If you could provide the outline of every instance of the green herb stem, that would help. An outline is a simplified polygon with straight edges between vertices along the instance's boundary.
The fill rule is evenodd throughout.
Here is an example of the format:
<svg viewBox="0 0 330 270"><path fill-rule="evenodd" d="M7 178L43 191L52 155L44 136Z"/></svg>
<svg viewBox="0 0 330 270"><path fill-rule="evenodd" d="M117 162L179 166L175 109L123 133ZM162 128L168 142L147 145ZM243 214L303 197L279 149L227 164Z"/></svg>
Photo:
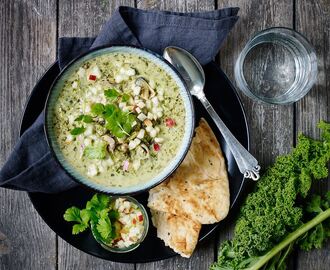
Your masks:
<svg viewBox="0 0 330 270"><path fill-rule="evenodd" d="M277 245L264 255L259 258L259 260L251 267L245 269L247 270L258 270L274 256L279 252L284 249L284 248L304 234L312 228L319 224L325 220L330 217L330 208L318 214L315 218L314 218L300 227L295 231L291 233L283 240Z"/></svg>

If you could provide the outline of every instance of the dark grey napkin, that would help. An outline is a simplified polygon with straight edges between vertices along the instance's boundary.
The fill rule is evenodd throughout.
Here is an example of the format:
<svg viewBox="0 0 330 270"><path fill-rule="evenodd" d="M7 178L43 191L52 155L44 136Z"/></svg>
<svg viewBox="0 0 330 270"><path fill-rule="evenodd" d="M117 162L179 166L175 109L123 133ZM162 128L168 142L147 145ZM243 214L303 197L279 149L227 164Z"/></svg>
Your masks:
<svg viewBox="0 0 330 270"><path fill-rule="evenodd" d="M74 58L92 48L112 44L122 44L140 46L147 48L161 54L164 48L170 45L182 47L189 51L204 65L213 60L225 38L238 19L237 14L239 8L229 8L207 12L187 13L156 11L146 11L128 7L119 7L111 18L103 27L99 35L95 38L59 38L58 59L61 69ZM43 128L43 112L35 122L22 136L0 172L0 187L36 192L54 193L64 191L77 185L60 167L55 160L49 150Z"/></svg>

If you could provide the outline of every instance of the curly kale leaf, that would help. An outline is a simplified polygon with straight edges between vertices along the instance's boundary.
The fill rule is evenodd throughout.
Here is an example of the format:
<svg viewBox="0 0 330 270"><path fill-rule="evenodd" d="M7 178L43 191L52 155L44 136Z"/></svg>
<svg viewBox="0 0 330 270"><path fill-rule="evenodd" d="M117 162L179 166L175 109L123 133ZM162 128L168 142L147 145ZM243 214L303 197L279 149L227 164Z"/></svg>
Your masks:
<svg viewBox="0 0 330 270"><path fill-rule="evenodd" d="M330 220L325 220L324 222L319 224L309 231L299 242L299 247L303 250L308 251L312 249L317 248L317 249L321 248L323 244L330 236ZM321 213L330 208L330 192L328 192L323 200L320 195L313 195L310 201L307 205L306 210L307 214L313 217L318 214Z"/></svg>
<svg viewBox="0 0 330 270"><path fill-rule="evenodd" d="M290 154L278 157L273 165L266 171L257 184L255 191L249 195L241 209L239 218L236 223L234 238L224 244L220 248L218 262L212 265L211 269L233 269L244 269L255 261L255 259L265 254L304 223L304 207L298 203L299 199L307 197L310 192L312 181L327 177L328 173L327 163L330 159L330 124L322 122L318 125L322 130L322 141L314 140L307 137L301 134L299 135L297 145ZM314 243L313 247L319 246L322 230L316 226L314 235L310 235L310 240ZM280 269L285 269L283 263ZM309 239L306 235L304 239ZM327 234L327 230L323 231Z"/></svg>

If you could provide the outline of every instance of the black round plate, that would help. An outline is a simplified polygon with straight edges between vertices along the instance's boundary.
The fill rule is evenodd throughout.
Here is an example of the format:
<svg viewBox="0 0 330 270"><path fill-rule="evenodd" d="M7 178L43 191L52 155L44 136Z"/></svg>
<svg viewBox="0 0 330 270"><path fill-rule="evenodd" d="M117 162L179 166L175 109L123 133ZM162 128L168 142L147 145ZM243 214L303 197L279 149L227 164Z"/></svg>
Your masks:
<svg viewBox="0 0 330 270"><path fill-rule="evenodd" d="M131 252L122 254L112 253L105 250L94 240L90 232L87 232L77 236L71 234L72 225L64 221L63 214L67 208L73 205L80 207L84 207L87 200L89 200L95 192L84 187L78 187L61 193L49 195L50 194L32 193L28 194L35 208L43 219L53 231L70 244L82 251L95 256L108 260L127 263L135 263L155 261L168 258L177 255L172 250L164 245L163 241L156 237L156 229L150 224L148 235L142 244L135 250ZM249 148L249 132L243 107L237 94L231 83L224 73L217 67L215 63L210 63L204 67L206 79L205 93L217 112L238 140L247 148ZM232 215L233 207L237 205L240 198L247 184L245 179L239 171L238 167L223 138L202 106L198 101L194 99L197 125L200 118L203 117L207 120L217 137L220 143L226 159L229 174L231 205L230 217ZM29 98L22 117L20 133L22 134L34 121L43 109L50 86L60 71L59 67L56 61L45 73L36 85ZM199 238L199 242L204 239L223 223L219 223L210 225L203 225ZM143 205L147 204L148 192L135 196Z"/></svg>

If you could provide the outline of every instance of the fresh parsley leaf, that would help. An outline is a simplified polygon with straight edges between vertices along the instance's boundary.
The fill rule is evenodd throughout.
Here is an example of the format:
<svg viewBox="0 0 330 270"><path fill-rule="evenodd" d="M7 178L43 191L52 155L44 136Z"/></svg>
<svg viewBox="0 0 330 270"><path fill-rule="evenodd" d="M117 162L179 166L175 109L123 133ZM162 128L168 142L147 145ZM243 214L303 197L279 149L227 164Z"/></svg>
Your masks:
<svg viewBox="0 0 330 270"><path fill-rule="evenodd" d="M108 117L106 119L107 122L105 127L115 136L118 138L122 138L126 136L126 135L129 136L131 131L132 131L132 125L133 123L136 119L134 115L125 112L116 107L112 114Z"/></svg>
<svg viewBox="0 0 330 270"><path fill-rule="evenodd" d="M72 134L70 135L78 135L83 133L86 129L83 127L78 127L74 128L73 131L72 129L70 133Z"/></svg>
<svg viewBox="0 0 330 270"><path fill-rule="evenodd" d="M104 105L101 103L95 103L91 105L91 112L96 115L102 115L104 113L105 109Z"/></svg>
<svg viewBox="0 0 330 270"><path fill-rule="evenodd" d="M75 207L70 207L72 208L67 209L64 215L64 219L69 222L77 222L78 224L73 225L72 232L72 234L77 234L86 230L89 226L90 215L88 210L85 209L81 210L79 208Z"/></svg>
<svg viewBox="0 0 330 270"><path fill-rule="evenodd" d="M117 220L119 217L119 212L115 210L110 210L112 211L109 211L108 215L111 220Z"/></svg>
<svg viewBox="0 0 330 270"><path fill-rule="evenodd" d="M122 138L126 136L128 134L125 134L125 133L121 127L119 122L117 121L118 117L114 115L111 115L113 116L107 118L107 122L105 126L112 134L118 138Z"/></svg>
<svg viewBox="0 0 330 270"><path fill-rule="evenodd" d="M100 234L103 239L106 240L110 236L112 229L111 222L109 218L107 217L103 217L105 218L100 218L97 225L97 230Z"/></svg>
<svg viewBox="0 0 330 270"><path fill-rule="evenodd" d="M90 201L88 201L86 205L86 209L91 210L95 210L100 211L104 209L104 208L108 208L110 200L110 197L104 194L95 194Z"/></svg>
<svg viewBox="0 0 330 270"><path fill-rule="evenodd" d="M82 121L82 120L84 116L83 114L79 116L74 120L77 121Z"/></svg>
<svg viewBox="0 0 330 270"><path fill-rule="evenodd" d="M104 208L108 208L110 200L110 197L108 195L102 194L98 194L97 196L99 203L100 206Z"/></svg>
<svg viewBox="0 0 330 270"><path fill-rule="evenodd" d="M94 121L93 120L92 116L87 115L83 115L83 114L79 116L74 120L77 121L82 121L86 123L90 123Z"/></svg>
<svg viewBox="0 0 330 270"><path fill-rule="evenodd" d="M76 207L73 207L69 208L65 211L64 216L63 216L65 221L71 222L73 221L77 222L81 222L82 220L80 214L80 209Z"/></svg>
<svg viewBox="0 0 330 270"><path fill-rule="evenodd" d="M115 89L109 89L104 91L104 95L108 98L113 99L117 98L119 96L119 92Z"/></svg>
<svg viewBox="0 0 330 270"><path fill-rule="evenodd" d="M125 93L122 97L122 102L126 102L129 101L130 97L130 95Z"/></svg>
<svg viewBox="0 0 330 270"><path fill-rule="evenodd" d="M117 211L112 210L112 205L110 205L110 199L112 198L107 195L103 194L95 194L86 204L86 208L81 210L76 207L72 207L66 210L63 218L67 221L72 221L77 223L72 226L72 234L78 234L84 231L89 227L93 230L93 234L95 238L99 240L108 242L116 236L117 237L115 230L117 230L114 225L114 222L118 219L119 215Z"/></svg>
<svg viewBox="0 0 330 270"><path fill-rule="evenodd" d="M72 234L75 235L80 233L84 231L88 228L88 224L80 223L78 224L73 225L72 230Z"/></svg>
<svg viewBox="0 0 330 270"><path fill-rule="evenodd" d="M80 216L83 223L88 225L89 220L90 222L91 215L90 211L86 209L82 209L81 211L80 209Z"/></svg>
<svg viewBox="0 0 330 270"><path fill-rule="evenodd" d="M102 218L100 219L108 217L109 209L110 208L106 208L102 209L99 213L98 211L99 217L100 218Z"/></svg>
<svg viewBox="0 0 330 270"><path fill-rule="evenodd" d="M102 143L91 146L85 146L83 155L90 159L104 159L106 156L106 144Z"/></svg>
<svg viewBox="0 0 330 270"><path fill-rule="evenodd" d="M111 117L111 115L115 112L117 108L116 105L112 104L109 104L105 105L104 117L106 118Z"/></svg>
<svg viewBox="0 0 330 270"><path fill-rule="evenodd" d="M93 120L92 116L86 115L84 115L83 120L83 122L88 123L94 122L93 121Z"/></svg>

